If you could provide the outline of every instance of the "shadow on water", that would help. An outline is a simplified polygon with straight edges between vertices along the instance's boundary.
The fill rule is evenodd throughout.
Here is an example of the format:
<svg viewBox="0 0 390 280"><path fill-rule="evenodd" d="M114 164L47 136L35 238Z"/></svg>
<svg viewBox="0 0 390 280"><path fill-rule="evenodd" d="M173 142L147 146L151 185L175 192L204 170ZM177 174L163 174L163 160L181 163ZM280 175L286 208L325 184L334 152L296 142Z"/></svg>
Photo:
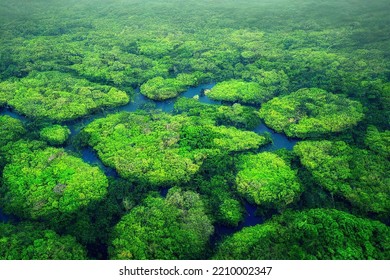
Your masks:
<svg viewBox="0 0 390 280"><path fill-rule="evenodd" d="M21 220L17 217L12 215L13 214L9 215L4 213L0 207L0 223L2 222L6 223L11 222L17 223Z"/></svg>
<svg viewBox="0 0 390 280"><path fill-rule="evenodd" d="M256 216L256 214L257 206L249 203L246 200L244 204L245 209L245 213L244 220L239 223L237 227L231 227L220 225L216 225L213 237L211 241L213 245L214 244L218 243L223 238L243 229L245 227L255 226L256 225L261 224L264 222L264 218L260 216Z"/></svg>
<svg viewBox="0 0 390 280"><path fill-rule="evenodd" d="M0 210L0 222L8 222L9 218L9 216L3 213L1 208Z"/></svg>
<svg viewBox="0 0 390 280"><path fill-rule="evenodd" d="M166 198L167 195L170 188L168 187L164 187L160 189L160 193L161 197Z"/></svg>

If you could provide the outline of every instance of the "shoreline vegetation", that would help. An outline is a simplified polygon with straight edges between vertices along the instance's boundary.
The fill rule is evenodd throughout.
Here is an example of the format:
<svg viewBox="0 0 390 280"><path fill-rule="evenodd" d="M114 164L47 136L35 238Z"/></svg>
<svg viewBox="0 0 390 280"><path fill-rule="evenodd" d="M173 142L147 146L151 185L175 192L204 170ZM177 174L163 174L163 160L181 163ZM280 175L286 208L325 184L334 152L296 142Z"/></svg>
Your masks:
<svg viewBox="0 0 390 280"><path fill-rule="evenodd" d="M0 259L16 260L39 259L201 259L342 259L353 260L390 259L390 25L388 1L342 1L286 0L264 1L247 0L209 1L150 0L60 1L0 0Z"/></svg>

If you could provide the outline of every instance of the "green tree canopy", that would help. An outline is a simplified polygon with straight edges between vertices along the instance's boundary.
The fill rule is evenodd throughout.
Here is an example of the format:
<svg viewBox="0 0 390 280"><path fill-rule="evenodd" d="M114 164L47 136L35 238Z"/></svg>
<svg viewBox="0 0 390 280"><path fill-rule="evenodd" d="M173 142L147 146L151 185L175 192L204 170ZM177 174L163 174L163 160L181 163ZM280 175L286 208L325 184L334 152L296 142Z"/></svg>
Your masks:
<svg viewBox="0 0 390 280"><path fill-rule="evenodd" d="M16 141L26 134L26 129L21 121L6 115L0 117L0 168L4 166L6 161L7 155L8 145L12 145L14 141Z"/></svg>
<svg viewBox="0 0 390 280"><path fill-rule="evenodd" d="M318 184L332 193L342 197L354 205L366 212L372 212L388 216L390 209L390 164L388 160L369 151L351 147L344 142L340 141L335 142L324 140L322 141L311 141L299 142L294 148L294 152L296 152L300 158L301 163L310 171L314 179Z"/></svg>
<svg viewBox="0 0 390 280"><path fill-rule="evenodd" d="M365 138L365 142L368 147L373 151L381 155L386 157L390 157L390 130L386 130L382 132L380 132L377 128L373 126L369 126L367 130L367 133Z"/></svg>
<svg viewBox="0 0 390 280"><path fill-rule="evenodd" d="M88 144L97 151L99 156L105 164L116 169L122 177L136 180L151 186L167 186L181 182L187 182L198 170L204 159L220 151L238 151L255 149L269 142L267 138L252 132L239 130L233 127L215 126L211 121L179 115L172 116L164 113L160 113L148 115L144 113L120 113L96 120L87 126L84 130Z"/></svg>
<svg viewBox="0 0 390 280"><path fill-rule="evenodd" d="M278 132L284 132L287 136L303 138L323 136L330 133L341 132L356 125L363 117L363 107L359 102L350 100L344 97L330 93L318 88L306 88L282 97L277 97L262 105L260 112L260 117L263 118L266 124Z"/></svg>
<svg viewBox="0 0 390 280"><path fill-rule="evenodd" d="M48 126L43 128L40 132L40 137L47 142L52 145L62 145L68 138L70 134L70 130L66 126L56 125L51 125L53 126Z"/></svg>
<svg viewBox="0 0 390 280"><path fill-rule="evenodd" d="M183 192L179 189L171 189L165 199L158 197L148 197L143 204L132 209L127 215L123 216L120 222L115 226L112 236L112 241L109 252L112 259L136 259L140 260L149 259L202 259L207 250L207 246L210 236L213 232L213 227L210 220L205 214L203 204L198 194L190 191Z"/></svg>
<svg viewBox="0 0 390 280"><path fill-rule="evenodd" d="M238 171L236 178L237 189L239 193L245 197L251 202L261 206L279 209L283 209L289 204L296 200L302 191L302 187L298 181L296 174L285 161L275 154L267 152L263 152L255 155L245 155L241 157L237 167Z"/></svg>
<svg viewBox="0 0 390 280"><path fill-rule="evenodd" d="M193 98L184 98L184 97L177 100L174 105L174 109L175 113L184 113L190 116L198 116L202 118L208 118L213 120L219 125L223 125L234 126L238 128L252 129L261 122L256 109L252 107L246 106L236 103L231 106L216 105L210 104L201 103L200 101Z"/></svg>
<svg viewBox="0 0 390 280"><path fill-rule="evenodd" d="M68 235L66 236L61 236L51 230L45 229L40 225L36 223L24 223L26 222L16 225L0 223L0 259L3 260L81 260L86 259L86 250L77 242L75 238Z"/></svg>
<svg viewBox="0 0 390 280"><path fill-rule="evenodd" d="M140 92L144 95L153 100L163 100L172 98L177 96L188 89L188 87L197 85L201 76L199 72L192 74L180 74L175 78L170 78L156 77L149 80L140 87Z"/></svg>
<svg viewBox="0 0 390 280"><path fill-rule="evenodd" d="M0 147L1 147L7 144L8 142L18 140L18 137L19 138L26 133L26 131L21 121L6 115L2 116L0 116Z"/></svg>
<svg viewBox="0 0 390 280"><path fill-rule="evenodd" d="M254 82L247 82L240 80L230 80L216 84L212 89L205 92L207 96L212 99L225 101L236 102L251 104L259 104L267 100L268 100L274 96L273 92L269 92L261 87L258 83Z"/></svg>
<svg viewBox="0 0 390 280"><path fill-rule="evenodd" d="M75 212L81 208L87 206L90 202L100 200L106 195L108 183L107 178L98 167L93 167L85 163L79 158L69 155L63 149L49 148L42 150L27 151L18 156L14 156L12 161L5 166L3 173L3 186L1 190L1 202L4 207L4 211L24 218L54 220L58 218Z"/></svg>
<svg viewBox="0 0 390 280"><path fill-rule="evenodd" d="M0 83L0 100L6 100L7 104L19 112L29 117L42 118L47 118L58 121L64 121L74 119L88 114L100 108L123 105L129 102L129 98L126 93L110 86L100 85L90 82L84 79L76 78L69 74L54 71L48 72L32 72L27 77L19 79L12 79Z"/></svg>
<svg viewBox="0 0 390 280"><path fill-rule="evenodd" d="M292 260L315 259L325 260L332 259L377 259L386 260L390 258L390 228L380 222L359 218L347 213L333 209L312 209L300 212L287 211L263 224L245 228L229 237L221 243L214 258L219 259L273 259L277 260L286 259Z"/></svg>
<svg viewBox="0 0 390 280"><path fill-rule="evenodd" d="M177 80L173 78L165 79L162 77L156 77L149 80L140 87L141 93L151 99L156 100L163 100L172 98L177 96L188 88L184 84Z"/></svg>

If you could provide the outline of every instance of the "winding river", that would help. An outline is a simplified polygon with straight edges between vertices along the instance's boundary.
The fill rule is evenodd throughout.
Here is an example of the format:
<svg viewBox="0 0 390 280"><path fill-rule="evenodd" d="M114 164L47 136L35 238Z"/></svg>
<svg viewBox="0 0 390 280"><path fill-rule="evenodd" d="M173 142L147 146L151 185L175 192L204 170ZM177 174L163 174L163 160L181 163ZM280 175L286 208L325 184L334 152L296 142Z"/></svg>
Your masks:
<svg viewBox="0 0 390 280"><path fill-rule="evenodd" d="M133 112L144 107L145 105L150 104L163 112L172 113L177 98L163 101L153 101L140 94L139 90L136 90L132 101L128 104L105 112L92 115L78 120L65 123L70 129L73 137L82 130L81 129L94 120L103 117L109 113L126 111L127 112ZM213 240L216 241L225 236L233 233L247 226L251 226L265 222L263 218L255 215L257 207L246 202L244 204L246 212L244 220L235 228L216 225ZM284 148L290 151L299 140L287 138L284 134L280 134L267 127L264 123L260 123L253 131L257 133L261 133L268 132L271 136L273 142L260 150L265 151L271 151ZM90 148L86 148L81 151L81 155L84 161L90 164L99 166L107 176L117 177L118 175L114 169L104 166L94 151ZM184 97L191 98L199 94L199 101L206 104L221 104L221 102L212 100L200 92L206 89L211 89L216 83L210 83L191 88L179 96ZM1 109L0 115L7 115L26 122L27 118L8 109ZM5 222L18 219L5 214L0 210L0 221ZM166 196L168 189L161 189L161 195ZM73 150L73 146L67 146L66 150Z"/></svg>

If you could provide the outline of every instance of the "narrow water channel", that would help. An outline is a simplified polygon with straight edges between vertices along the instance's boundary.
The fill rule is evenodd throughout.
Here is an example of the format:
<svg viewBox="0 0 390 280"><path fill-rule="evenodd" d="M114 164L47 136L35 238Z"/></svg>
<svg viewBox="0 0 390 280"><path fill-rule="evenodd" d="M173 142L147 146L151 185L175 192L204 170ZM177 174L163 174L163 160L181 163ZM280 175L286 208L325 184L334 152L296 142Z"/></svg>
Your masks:
<svg viewBox="0 0 390 280"><path fill-rule="evenodd" d="M109 113L116 112L133 112L137 110L142 109L145 105L149 104L155 108L167 113L172 113L177 98L163 101L152 101L141 94L137 89L132 100L129 104L84 118L79 120L65 123L70 129L73 136L80 132L82 128L96 119L103 117ZM253 226L264 222L264 218L256 215L257 207L246 202L244 204L246 213L243 221L236 227L228 227L216 225L213 239L218 240L239 230L247 226ZM257 133L262 133L267 132L271 135L272 143L264 147L261 151L271 151L284 148L290 151L299 140L287 138L284 134L277 133L261 122L253 131ZM107 176L118 177L117 171L104 165L98 157L95 151L91 148L86 148L81 151L82 160L90 164L99 166ZM206 104L221 104L221 102L212 100L203 94L200 94L206 89L211 89L216 83L210 83L191 88L179 96L184 97L191 98L197 95L199 96L199 101ZM26 118L8 109L3 109L0 113L0 115L8 115L25 122ZM10 216L5 215L0 208L0 221L7 222ZM169 189L165 188L160 191L162 196L166 196ZM72 146L66 148L72 150Z"/></svg>

